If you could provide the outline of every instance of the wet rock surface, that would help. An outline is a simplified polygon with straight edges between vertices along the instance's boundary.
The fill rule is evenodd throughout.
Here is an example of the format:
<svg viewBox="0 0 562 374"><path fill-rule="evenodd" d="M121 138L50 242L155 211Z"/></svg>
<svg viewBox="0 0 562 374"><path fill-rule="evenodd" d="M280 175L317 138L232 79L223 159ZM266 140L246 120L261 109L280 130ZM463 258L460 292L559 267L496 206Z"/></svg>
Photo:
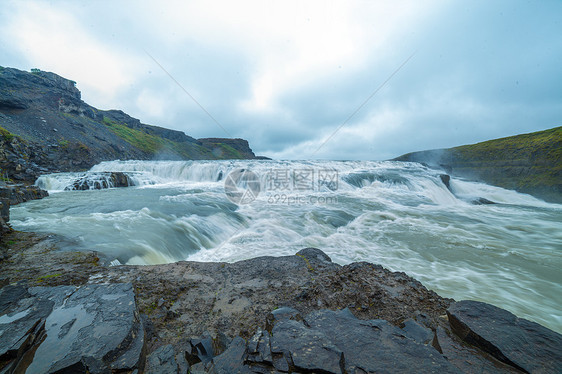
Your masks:
<svg viewBox="0 0 562 374"><path fill-rule="evenodd" d="M35 186L31 186L25 185L19 184L21 185L8 185L0 187L0 198L4 199L5 198L9 199L10 206L16 205L22 203L33 200L41 199L48 196L48 192Z"/></svg>
<svg viewBox="0 0 562 374"><path fill-rule="evenodd" d="M10 216L10 207L30 200L41 199L48 196L48 192L35 186L17 185L11 185L1 182L0 189L0 238L13 231L9 224ZM0 261L7 257L5 250L1 245L0 248Z"/></svg>
<svg viewBox="0 0 562 374"><path fill-rule="evenodd" d="M536 323L524 319L518 318L510 312L486 303L474 301L461 301L451 305L447 312L453 332L464 341L485 351L504 363L527 372L534 373L559 372L562 368L562 335L548 329Z"/></svg>
<svg viewBox="0 0 562 374"><path fill-rule="evenodd" d="M0 319L1 340L0 345L0 359L6 372L50 373L61 372L84 372L97 373L131 371L143 368L145 358L144 353L144 330L138 316L132 284L112 284L110 285L88 285L78 288L71 286L45 287L34 287L26 289L21 286L6 286L0 292L0 298L3 309Z"/></svg>
<svg viewBox="0 0 562 374"><path fill-rule="evenodd" d="M83 190L102 189L134 186L133 182L128 175L122 172L99 172L97 173L91 173L76 180L68 187L64 190Z"/></svg>
<svg viewBox="0 0 562 374"><path fill-rule="evenodd" d="M1 339L3 371L13 370L15 362L28 362L22 352L31 352L48 326L57 331L54 335L84 337L70 352L68 358L58 358L57 362L75 372L102 370L100 365L121 372L178 373L327 373L414 372L513 373L520 372L555 373L562 363L555 351L561 335L494 307L467 308L472 304L442 298L405 274L393 272L369 263L355 263L343 266L332 263L329 257L318 249L306 248L293 256L256 258L231 264L184 262L153 266L100 266L96 254L54 251L56 238L44 238L25 249L16 249L1 263L0 285L6 285L0 292L0 329L15 334L12 339ZM477 339L470 340L457 319L474 331L485 323L498 323L498 316L504 316L495 334L497 341L481 332L477 333L509 358L509 362L499 360L493 350ZM510 345L501 340L526 335L526 345L519 340L521 353L537 357L534 366L510 353ZM80 344L93 344L93 352L122 340L121 348L111 348L92 361L79 353ZM61 306L69 313L55 325L49 325L49 316ZM117 314L118 302L122 298L131 308ZM89 317L76 318L83 308ZM120 317L106 319L113 311ZM106 290L116 286L115 292Z"/></svg>

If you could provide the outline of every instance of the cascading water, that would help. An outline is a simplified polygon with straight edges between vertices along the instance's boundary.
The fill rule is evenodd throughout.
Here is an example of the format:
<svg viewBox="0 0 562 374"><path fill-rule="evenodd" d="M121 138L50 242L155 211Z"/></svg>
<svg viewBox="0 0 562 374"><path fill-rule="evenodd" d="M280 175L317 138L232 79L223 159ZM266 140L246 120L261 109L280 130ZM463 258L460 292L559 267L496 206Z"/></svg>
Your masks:
<svg viewBox="0 0 562 374"><path fill-rule="evenodd" d="M153 264L185 260L208 261L235 261L263 255L290 255L307 246L321 247L335 262L367 261L380 264L392 270L406 272L443 296L459 299L469 298L490 302L562 332L560 269L562 265L562 206L543 202L530 196L479 183L452 178L448 189L442 181L439 172L415 163L382 162L242 161L113 161L99 164L86 173L51 174L39 178L37 185L54 193L50 197L13 207L10 221L15 229L60 234L66 238L62 244L71 249L96 250L114 263ZM259 180L260 189L256 199L247 204L237 205L228 199L224 189L229 173L240 169L253 172ZM64 191L79 178L97 178L110 172L123 172L137 187L82 191ZM477 198L496 203L489 205L472 205ZM238 185L243 190L249 183Z"/></svg>

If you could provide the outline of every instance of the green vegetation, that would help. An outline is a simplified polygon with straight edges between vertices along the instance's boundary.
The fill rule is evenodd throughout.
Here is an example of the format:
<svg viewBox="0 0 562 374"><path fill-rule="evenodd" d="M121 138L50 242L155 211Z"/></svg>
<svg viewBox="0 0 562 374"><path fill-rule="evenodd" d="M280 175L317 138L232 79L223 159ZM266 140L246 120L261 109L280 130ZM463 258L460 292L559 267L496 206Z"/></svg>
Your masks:
<svg viewBox="0 0 562 374"><path fill-rule="evenodd" d="M244 155L239 151L227 144L221 143L209 143L204 144L208 147L212 149L211 153L217 158L230 159L245 159Z"/></svg>
<svg viewBox="0 0 562 374"><path fill-rule="evenodd" d="M493 140L480 143L452 148L454 159L462 163L464 167L481 168L484 173L490 174L490 178L495 184L521 190L539 186L552 187L561 184L562 166L562 126L552 129ZM504 173L498 172L500 168L509 171ZM487 171L485 169L495 169Z"/></svg>
<svg viewBox="0 0 562 374"><path fill-rule="evenodd" d="M452 148L453 151L464 157L476 160L485 160L491 157L497 158L499 156L504 159L529 161L539 156L557 162L562 161L562 127L558 127L552 129L526 134L497 139L469 145ZM547 153L543 153L546 149Z"/></svg>
<svg viewBox="0 0 562 374"><path fill-rule="evenodd" d="M219 145L223 151L223 153L222 157L224 158L239 159L243 159L244 157L239 151L230 146L229 145L220 143Z"/></svg>
<svg viewBox="0 0 562 374"><path fill-rule="evenodd" d="M135 147L147 153L157 153L164 145L164 139L146 133L142 131L130 128L125 125L114 122L107 117L103 117L104 124L114 133Z"/></svg>
<svg viewBox="0 0 562 374"><path fill-rule="evenodd" d="M455 174L477 179L493 185L528 193L551 202L562 203L562 126L552 129L493 140L475 144L452 148L444 151L450 156L450 161L445 162L452 166Z"/></svg>
<svg viewBox="0 0 562 374"><path fill-rule="evenodd" d="M43 282L43 281L51 278L58 277L62 275L62 273L54 273L56 274L51 274L38 277L37 280L39 282Z"/></svg>
<svg viewBox="0 0 562 374"><path fill-rule="evenodd" d="M312 266L309 261L306 257L302 255L297 253L296 256L297 256L303 259L305 262L309 272L315 273L315 269Z"/></svg>
<svg viewBox="0 0 562 374"><path fill-rule="evenodd" d="M40 69L36 68L32 68L31 71L32 74L38 74L42 71Z"/></svg>
<svg viewBox="0 0 562 374"><path fill-rule="evenodd" d="M89 152L90 150L90 148L88 146L81 142L78 142L77 144L77 148L81 151L85 152Z"/></svg>
<svg viewBox="0 0 562 374"><path fill-rule="evenodd" d="M551 129L503 138L447 149L423 151L406 154L394 159L398 161L411 161L422 162L441 167L447 166L451 168L453 175L455 175L530 194L550 202L562 203L562 126Z"/></svg>
<svg viewBox="0 0 562 374"><path fill-rule="evenodd" d="M5 140L9 142L13 139L16 135L13 134L7 130L1 127L0 128L0 136Z"/></svg>
<svg viewBox="0 0 562 374"><path fill-rule="evenodd" d="M58 145L64 149L67 149L69 146L70 142L68 140L62 139L57 142L60 144Z"/></svg>
<svg viewBox="0 0 562 374"><path fill-rule="evenodd" d="M10 177L9 179L7 172L3 172L0 168L0 173L1 173L0 177L0 181L2 182L9 183L13 183L13 181Z"/></svg>
<svg viewBox="0 0 562 374"><path fill-rule="evenodd" d="M205 148L193 143L180 143L151 134L149 134L141 130L131 128L124 124L119 124L104 116L103 123L115 134L135 147L144 152L153 155L164 151L168 151L187 159L200 158L201 153L211 156L210 151Z"/></svg>

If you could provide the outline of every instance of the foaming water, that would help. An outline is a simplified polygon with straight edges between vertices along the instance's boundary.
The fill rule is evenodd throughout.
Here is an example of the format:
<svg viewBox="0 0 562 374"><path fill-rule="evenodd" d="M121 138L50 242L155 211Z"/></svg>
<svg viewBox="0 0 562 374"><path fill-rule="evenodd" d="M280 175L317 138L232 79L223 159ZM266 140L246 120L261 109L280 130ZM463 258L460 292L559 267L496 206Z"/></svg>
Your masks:
<svg viewBox="0 0 562 374"><path fill-rule="evenodd" d="M394 271L404 271L443 296L458 299L474 299L489 302L562 332L562 318L560 310L562 255L562 206L543 202L530 196L479 183L451 178L450 190L442 183L438 172L414 163L380 162L186 161L114 161L97 164L88 174L123 171L137 187L87 191L67 191L11 208L11 223L17 230L59 233L68 239L67 248L97 250L115 263L146 264L166 263L181 260L206 261L235 261L265 255L290 255L307 246L321 247L336 263L344 264L356 261L367 261L380 264ZM263 190L252 203L239 206L229 201L224 192L224 183L229 172L242 168L257 173ZM63 191L80 173L43 175L36 184L53 191ZM475 205L470 203L480 198L498 203L490 205Z"/></svg>

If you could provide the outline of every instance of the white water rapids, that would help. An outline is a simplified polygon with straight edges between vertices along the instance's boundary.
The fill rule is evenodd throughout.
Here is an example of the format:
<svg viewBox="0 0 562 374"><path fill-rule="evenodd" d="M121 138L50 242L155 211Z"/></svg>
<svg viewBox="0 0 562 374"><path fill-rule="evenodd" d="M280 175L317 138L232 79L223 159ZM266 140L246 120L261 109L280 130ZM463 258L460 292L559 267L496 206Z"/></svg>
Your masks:
<svg viewBox="0 0 562 374"><path fill-rule="evenodd" d="M36 183L52 193L48 198L19 205L11 209L11 225L18 230L56 233L68 238L63 244L70 249L96 250L115 263L154 264L181 260L200 261L235 261L265 255L290 255L305 247L319 247L340 265L362 260L380 264L394 271L403 271L419 280L427 287L446 297L481 300L497 305L562 333L562 205L550 204L526 195L483 184L451 178L449 191L439 177L440 172L415 163L384 162L210 161L115 161L98 164L88 173L67 173L42 176ZM227 199L224 188L228 173L238 169L253 171L261 180L261 191L256 200L248 204L236 205ZM80 177L119 171L126 173L136 186L101 190L63 191ZM479 197L498 203L491 205L475 205L471 202Z"/></svg>

